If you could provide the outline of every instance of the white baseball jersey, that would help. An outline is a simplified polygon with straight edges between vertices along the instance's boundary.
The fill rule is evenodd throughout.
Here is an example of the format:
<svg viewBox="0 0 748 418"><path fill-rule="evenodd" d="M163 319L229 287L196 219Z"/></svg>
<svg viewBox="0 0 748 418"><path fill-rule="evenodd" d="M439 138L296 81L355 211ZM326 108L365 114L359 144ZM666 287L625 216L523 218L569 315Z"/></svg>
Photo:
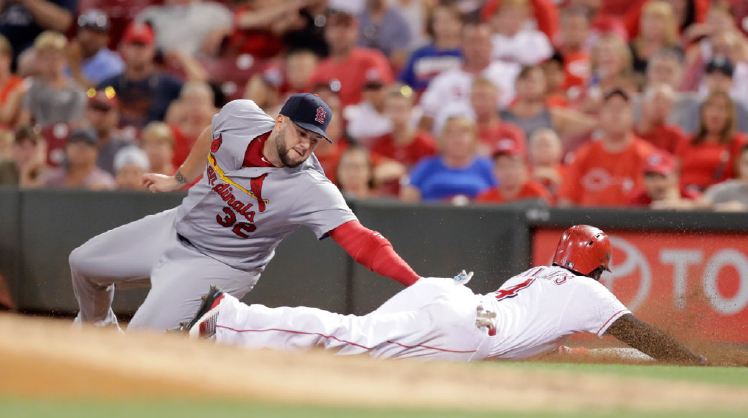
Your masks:
<svg viewBox="0 0 748 418"><path fill-rule="evenodd" d="M510 279L498 291L484 295L476 295L469 288L448 278L423 278L394 296L374 312L364 316L342 315L311 308L270 308L260 305L246 305L228 295L222 304L217 319L217 342L240 345L250 348L268 348L290 351L320 346L333 350L340 355L366 353L377 358L415 358L427 360L479 361L487 358L520 359L550 352L556 349L563 339L576 332L591 332L601 336L616 319L629 312L602 284L588 277L576 276L567 270L557 267L536 267ZM497 334L492 335L488 327L477 324L479 306L498 315L493 319Z"/></svg>
<svg viewBox="0 0 748 418"><path fill-rule="evenodd" d="M262 111L252 100L235 100L225 105L212 121L212 143L207 166L202 178L190 191L177 211L176 232L186 239L200 252L243 271L261 272L271 259L278 244L302 225L310 227L319 239L324 238L329 231L345 223L356 219L340 192L326 177L314 154L298 167L292 168L258 167L243 167L244 157L250 142L274 129L274 119Z"/></svg>
<svg viewBox="0 0 748 418"><path fill-rule="evenodd" d="M590 332L602 337L610 325L621 316L630 312L604 285L588 277L577 276L565 269L558 267L541 266L530 269L508 280L495 292L483 296L483 306L488 310L496 312L496 334L492 339L492 348L487 356L509 359L520 359L549 352L558 347L565 338L577 332Z"/></svg>
<svg viewBox="0 0 748 418"><path fill-rule="evenodd" d="M444 71L432 80L422 97L420 103L425 116L437 118L444 106L457 102L461 102L469 104L472 85L475 75L467 72L460 68ZM497 107L503 109L509 106L515 95L514 82L520 71L520 65L513 63L507 63L499 61L494 61L479 74L491 81L500 89Z"/></svg>

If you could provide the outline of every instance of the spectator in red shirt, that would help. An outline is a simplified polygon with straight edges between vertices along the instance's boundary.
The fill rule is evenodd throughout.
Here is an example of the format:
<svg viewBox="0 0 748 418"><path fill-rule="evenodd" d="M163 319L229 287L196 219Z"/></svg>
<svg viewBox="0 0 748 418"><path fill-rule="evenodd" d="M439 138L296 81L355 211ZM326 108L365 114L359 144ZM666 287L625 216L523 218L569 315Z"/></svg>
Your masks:
<svg viewBox="0 0 748 418"><path fill-rule="evenodd" d="M555 198L562 179L563 169L561 163L563 156L563 147L560 139L556 133L550 129L540 129L535 131L529 140L529 154L531 178L535 181L545 186Z"/></svg>
<svg viewBox="0 0 748 418"><path fill-rule="evenodd" d="M19 117L22 104L22 99L26 89L23 85L24 79L11 73L11 65L13 58L13 51L11 46L6 37L0 35L0 127L10 127L14 126Z"/></svg>
<svg viewBox="0 0 748 418"><path fill-rule="evenodd" d="M739 154L741 148L746 142L745 136L736 132L735 107L728 94L721 92L712 92L702 104L700 114L700 126L696 134L679 150L677 154L681 161L681 184L687 187L702 191L709 186L734 177L734 164Z"/></svg>
<svg viewBox="0 0 748 418"><path fill-rule="evenodd" d="M302 3L294 1L290 2L270 0L254 0L241 5L234 10L233 31L229 38L228 55L249 54L255 57L264 59L271 58L280 53L283 47L282 36L284 28L280 23L285 15L298 13Z"/></svg>
<svg viewBox="0 0 748 418"><path fill-rule="evenodd" d="M340 155L336 176L338 180L338 185L344 197L351 199L361 200L378 196L378 191L376 190L374 178L374 165L370 153L366 148L359 145L353 145L346 148Z"/></svg>
<svg viewBox="0 0 748 418"><path fill-rule="evenodd" d="M173 165L177 168L184 162L198 137L205 127L211 124L212 117L217 111L213 105L214 101L213 91L207 84L199 82L189 82L183 87L179 97L170 107L167 113L166 121L171 127L175 141Z"/></svg>
<svg viewBox="0 0 748 418"><path fill-rule="evenodd" d="M428 132L413 128L410 123L412 114L414 99L413 90L407 86L394 86L389 91L385 103L385 113L392 123L392 131L374 140L371 149L377 155L399 163L399 167L391 164L386 173L381 173L382 178L377 178L381 183L381 188L382 193L395 196L399 195L400 186L399 181L416 163L422 159L436 154L435 140Z"/></svg>
<svg viewBox="0 0 748 418"><path fill-rule="evenodd" d="M590 73L590 58L586 45L590 32L590 10L583 6L572 6L561 10L561 23L560 30L554 40L557 49L563 57L565 76L564 90L575 89L569 91L570 95L578 96L582 87L586 86Z"/></svg>
<svg viewBox="0 0 748 418"><path fill-rule="evenodd" d="M669 153L659 152L648 156L643 171L643 188L635 191L629 199L629 206L647 206L653 209L685 210L694 209L696 203L700 197L700 193L692 191L680 186L676 160Z"/></svg>
<svg viewBox="0 0 748 418"><path fill-rule="evenodd" d="M342 108L361 101L362 88L367 79L377 74L385 84L391 83L394 79L389 63L384 55L379 51L355 46L359 33L359 24L357 18L345 12L336 12L327 19L325 34L330 50L330 57L320 62L310 81L311 86L321 83L333 84L339 91Z"/></svg>
<svg viewBox="0 0 748 418"><path fill-rule="evenodd" d="M496 110L495 104L498 100L499 94L498 87L489 80L482 77L476 77L473 81L471 90L470 103L475 118L479 142L478 149L480 154L490 156L500 141L511 141L523 156L526 156L526 138L523 130L519 127L510 123L502 121Z"/></svg>
<svg viewBox="0 0 748 418"><path fill-rule="evenodd" d="M493 160L494 172L498 185L479 194L476 198L476 202L497 204L529 199L542 199L550 206L553 202L553 198L548 190L541 184L530 179L525 161L525 157L521 151L516 148L514 143L509 141L499 143L493 154Z"/></svg>
<svg viewBox="0 0 748 418"><path fill-rule="evenodd" d="M646 159L657 150L651 145L633 134L633 119L631 103L628 93L618 88L605 95L599 117L603 137L598 141L589 142L578 149L570 165L566 168L559 192L558 202L559 206L570 206L575 205L592 207L607 206L627 206L628 198L632 191L642 186L642 170Z"/></svg>
<svg viewBox="0 0 748 418"><path fill-rule="evenodd" d="M550 107L568 107L569 103L565 90L566 74L564 66L564 58L560 53L555 52L550 58L541 64L541 68L543 69L547 83L545 103Z"/></svg>
<svg viewBox="0 0 748 418"><path fill-rule="evenodd" d="M667 119L670 114L674 98L674 92L670 86L664 84L652 87L646 90L642 97L641 104L641 115L635 127L635 134L639 137L646 140L659 149L674 154L683 146L686 139L684 134L679 126L667 122Z"/></svg>

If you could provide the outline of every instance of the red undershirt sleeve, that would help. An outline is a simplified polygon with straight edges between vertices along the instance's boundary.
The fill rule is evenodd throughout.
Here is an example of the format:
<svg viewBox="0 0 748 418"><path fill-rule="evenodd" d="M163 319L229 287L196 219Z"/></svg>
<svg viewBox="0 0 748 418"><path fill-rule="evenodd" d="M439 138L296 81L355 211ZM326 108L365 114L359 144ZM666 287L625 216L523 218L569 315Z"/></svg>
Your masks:
<svg viewBox="0 0 748 418"><path fill-rule="evenodd" d="M394 250L390 242L379 233L366 228L357 221L350 221L330 231L329 235L355 260L375 273L391 278L406 286L414 284L420 277Z"/></svg>

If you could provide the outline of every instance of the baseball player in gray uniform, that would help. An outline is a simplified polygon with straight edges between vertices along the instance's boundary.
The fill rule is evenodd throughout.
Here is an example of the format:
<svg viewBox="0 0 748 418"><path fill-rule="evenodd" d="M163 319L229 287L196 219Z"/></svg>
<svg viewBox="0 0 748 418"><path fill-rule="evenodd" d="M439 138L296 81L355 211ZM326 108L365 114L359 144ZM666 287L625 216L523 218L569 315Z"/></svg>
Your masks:
<svg viewBox="0 0 748 418"><path fill-rule="evenodd" d="M332 114L325 101L312 94L298 94L289 98L275 119L266 114L251 100L236 100L223 107L199 137L186 161L172 177L151 173L144 176L144 186L155 193L178 190L202 174L201 180L192 187L180 206L142 219L98 235L73 251L69 258L74 290L80 309L75 323L92 322L99 326L119 326L111 307L115 289L151 285L150 292L130 323L128 329L148 328L162 330L177 329L181 322L188 321L200 304L200 298L209 284L215 284L239 299L253 288L279 243L302 225L310 227L319 239L330 236L358 262L376 272L408 286L420 278L394 251L390 243L381 235L362 226L347 205L339 191L326 177L313 152L320 140L330 140L325 133Z"/></svg>

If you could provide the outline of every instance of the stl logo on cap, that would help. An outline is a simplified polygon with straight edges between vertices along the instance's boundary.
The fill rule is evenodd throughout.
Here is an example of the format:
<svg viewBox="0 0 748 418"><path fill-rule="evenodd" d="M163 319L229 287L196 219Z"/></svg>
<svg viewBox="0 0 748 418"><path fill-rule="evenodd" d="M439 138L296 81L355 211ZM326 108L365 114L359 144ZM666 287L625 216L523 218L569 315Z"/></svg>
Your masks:
<svg viewBox="0 0 748 418"><path fill-rule="evenodd" d="M317 110L315 120L317 122L321 124L325 124L326 113L323 107L321 106L317 108Z"/></svg>

